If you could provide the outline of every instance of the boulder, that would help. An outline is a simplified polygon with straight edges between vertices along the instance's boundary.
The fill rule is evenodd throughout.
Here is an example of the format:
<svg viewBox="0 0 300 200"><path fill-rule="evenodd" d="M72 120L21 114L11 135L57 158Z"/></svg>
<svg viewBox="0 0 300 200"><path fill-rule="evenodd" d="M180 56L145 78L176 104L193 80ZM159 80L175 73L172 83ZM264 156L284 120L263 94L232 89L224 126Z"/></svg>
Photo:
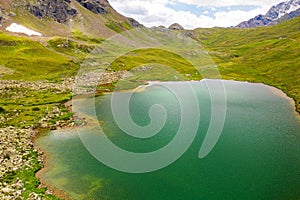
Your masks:
<svg viewBox="0 0 300 200"><path fill-rule="evenodd" d="M180 24L176 23L175 23L171 25L170 25L168 29L173 30L184 30L184 29Z"/></svg>

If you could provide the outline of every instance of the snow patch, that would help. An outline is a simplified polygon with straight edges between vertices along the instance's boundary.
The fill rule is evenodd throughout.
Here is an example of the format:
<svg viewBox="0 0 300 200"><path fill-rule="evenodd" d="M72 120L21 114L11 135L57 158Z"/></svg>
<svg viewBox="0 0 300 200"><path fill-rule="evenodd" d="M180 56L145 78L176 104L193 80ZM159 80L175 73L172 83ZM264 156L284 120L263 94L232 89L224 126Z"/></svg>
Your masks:
<svg viewBox="0 0 300 200"><path fill-rule="evenodd" d="M25 34L29 36L42 36L42 34L38 32L31 30L21 25L15 24L17 23L13 23L5 29L8 30L6 31L17 33L21 33Z"/></svg>
<svg viewBox="0 0 300 200"><path fill-rule="evenodd" d="M287 13L291 13L291 12L295 11L300 8L300 1L298 4L294 3L296 4L292 4L290 8L287 12Z"/></svg>
<svg viewBox="0 0 300 200"><path fill-rule="evenodd" d="M279 14L277 18L278 19L282 17L286 14L288 14L294 11L295 11L300 8L300 2L299 0L297 1L289 1L288 4L284 4L284 6L279 10ZM288 7L288 9L285 8Z"/></svg>

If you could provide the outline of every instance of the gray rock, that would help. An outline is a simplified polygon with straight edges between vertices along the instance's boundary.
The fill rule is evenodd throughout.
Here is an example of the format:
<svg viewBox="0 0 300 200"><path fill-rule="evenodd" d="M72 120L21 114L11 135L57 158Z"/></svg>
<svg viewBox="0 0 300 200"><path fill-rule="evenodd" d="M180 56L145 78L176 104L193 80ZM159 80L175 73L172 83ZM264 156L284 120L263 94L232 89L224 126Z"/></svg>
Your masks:
<svg viewBox="0 0 300 200"><path fill-rule="evenodd" d="M9 194L13 192L14 192L14 190L9 188L2 188L2 190L1 191L5 194Z"/></svg>
<svg viewBox="0 0 300 200"><path fill-rule="evenodd" d="M139 28L143 27L145 26L141 24L136 20L132 18L128 18L129 23L132 27Z"/></svg>
<svg viewBox="0 0 300 200"><path fill-rule="evenodd" d="M8 16L13 17L17 16L16 15L16 13L15 13L11 11L10 11L8 15Z"/></svg>
<svg viewBox="0 0 300 200"><path fill-rule="evenodd" d="M157 26L151 27L151 29L156 31L163 32L167 33L171 31L170 29L166 28L167 27L160 25L162 26L155 27Z"/></svg>
<svg viewBox="0 0 300 200"><path fill-rule="evenodd" d="M60 23L66 22L68 20L74 17L78 13L77 10L70 7L70 1L62 0L37 0L37 4L27 4L27 6L26 6L30 13L37 17L41 18L41 19L45 17L49 17Z"/></svg>
<svg viewBox="0 0 300 200"><path fill-rule="evenodd" d="M110 7L109 2L108 4L107 0L75 0L78 2L84 7L94 13L99 14L108 14L109 12L107 8Z"/></svg>
<svg viewBox="0 0 300 200"><path fill-rule="evenodd" d="M184 30L184 29L180 24L176 23L175 23L169 26L170 31L171 30Z"/></svg>
<svg viewBox="0 0 300 200"><path fill-rule="evenodd" d="M0 5L0 24L1 26L6 19L5 12L4 7L3 9Z"/></svg>

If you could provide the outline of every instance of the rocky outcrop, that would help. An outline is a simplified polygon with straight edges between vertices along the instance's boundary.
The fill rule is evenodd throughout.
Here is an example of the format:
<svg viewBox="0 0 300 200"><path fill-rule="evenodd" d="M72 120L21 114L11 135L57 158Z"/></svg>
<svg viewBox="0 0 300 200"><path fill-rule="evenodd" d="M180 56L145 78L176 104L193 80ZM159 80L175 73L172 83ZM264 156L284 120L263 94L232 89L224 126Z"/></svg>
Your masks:
<svg viewBox="0 0 300 200"><path fill-rule="evenodd" d="M145 26L141 24L136 20L132 18L128 18L129 23L132 27L136 28L140 28Z"/></svg>
<svg viewBox="0 0 300 200"><path fill-rule="evenodd" d="M161 26L155 26L151 27L151 29L157 31L167 33L171 31L171 30L165 27L165 26L159 25Z"/></svg>
<svg viewBox="0 0 300 200"><path fill-rule="evenodd" d="M185 36L195 39L197 39L196 33L195 35L193 31L187 31L183 33Z"/></svg>
<svg viewBox="0 0 300 200"><path fill-rule="evenodd" d="M168 29L173 30L184 30L184 29L180 24L176 23L175 23L171 25L170 25Z"/></svg>
<svg viewBox="0 0 300 200"><path fill-rule="evenodd" d="M78 2L84 7L92 12L96 14L108 14L109 12L107 8L110 7L109 3L105 0L75 0Z"/></svg>
<svg viewBox="0 0 300 200"><path fill-rule="evenodd" d="M0 5L0 27L2 25L6 18L5 16L5 12L4 7L3 9Z"/></svg>
<svg viewBox="0 0 300 200"><path fill-rule="evenodd" d="M45 17L49 17L60 23L66 22L68 20L72 18L77 14L77 10L70 7L70 0L37 0L37 4L27 4L27 6L26 6L30 13L37 17L41 18L41 19Z"/></svg>
<svg viewBox="0 0 300 200"><path fill-rule="evenodd" d="M78 14L77 10L71 7L71 0L37 0L36 4L29 3L26 7L29 12L35 16L40 18L49 17L60 23L63 23L72 18ZM97 14L107 14L109 13L108 9L111 5L105 0L75 0L79 3L84 7L90 11Z"/></svg>

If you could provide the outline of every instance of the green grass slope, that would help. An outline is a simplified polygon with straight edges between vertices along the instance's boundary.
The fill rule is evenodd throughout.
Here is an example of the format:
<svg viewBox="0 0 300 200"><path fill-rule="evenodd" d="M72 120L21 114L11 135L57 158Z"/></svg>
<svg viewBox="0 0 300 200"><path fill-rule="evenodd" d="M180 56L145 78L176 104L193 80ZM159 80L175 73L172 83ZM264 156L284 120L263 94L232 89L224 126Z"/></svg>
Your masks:
<svg viewBox="0 0 300 200"><path fill-rule="evenodd" d="M9 69L13 73L3 74L2 79L25 80L50 80L57 81L63 78L68 77L75 74L79 66L70 58L52 50L46 48L38 42L28 39L24 37L17 37L8 35L0 32L0 69Z"/></svg>
<svg viewBox="0 0 300 200"><path fill-rule="evenodd" d="M300 17L287 21L274 26L251 29L228 29L224 28L202 29L195 30L198 39L209 52L215 62L218 66L221 73L224 79L230 79L253 82L260 82L274 86L282 90L295 100L297 111L300 112L300 26Z"/></svg>

